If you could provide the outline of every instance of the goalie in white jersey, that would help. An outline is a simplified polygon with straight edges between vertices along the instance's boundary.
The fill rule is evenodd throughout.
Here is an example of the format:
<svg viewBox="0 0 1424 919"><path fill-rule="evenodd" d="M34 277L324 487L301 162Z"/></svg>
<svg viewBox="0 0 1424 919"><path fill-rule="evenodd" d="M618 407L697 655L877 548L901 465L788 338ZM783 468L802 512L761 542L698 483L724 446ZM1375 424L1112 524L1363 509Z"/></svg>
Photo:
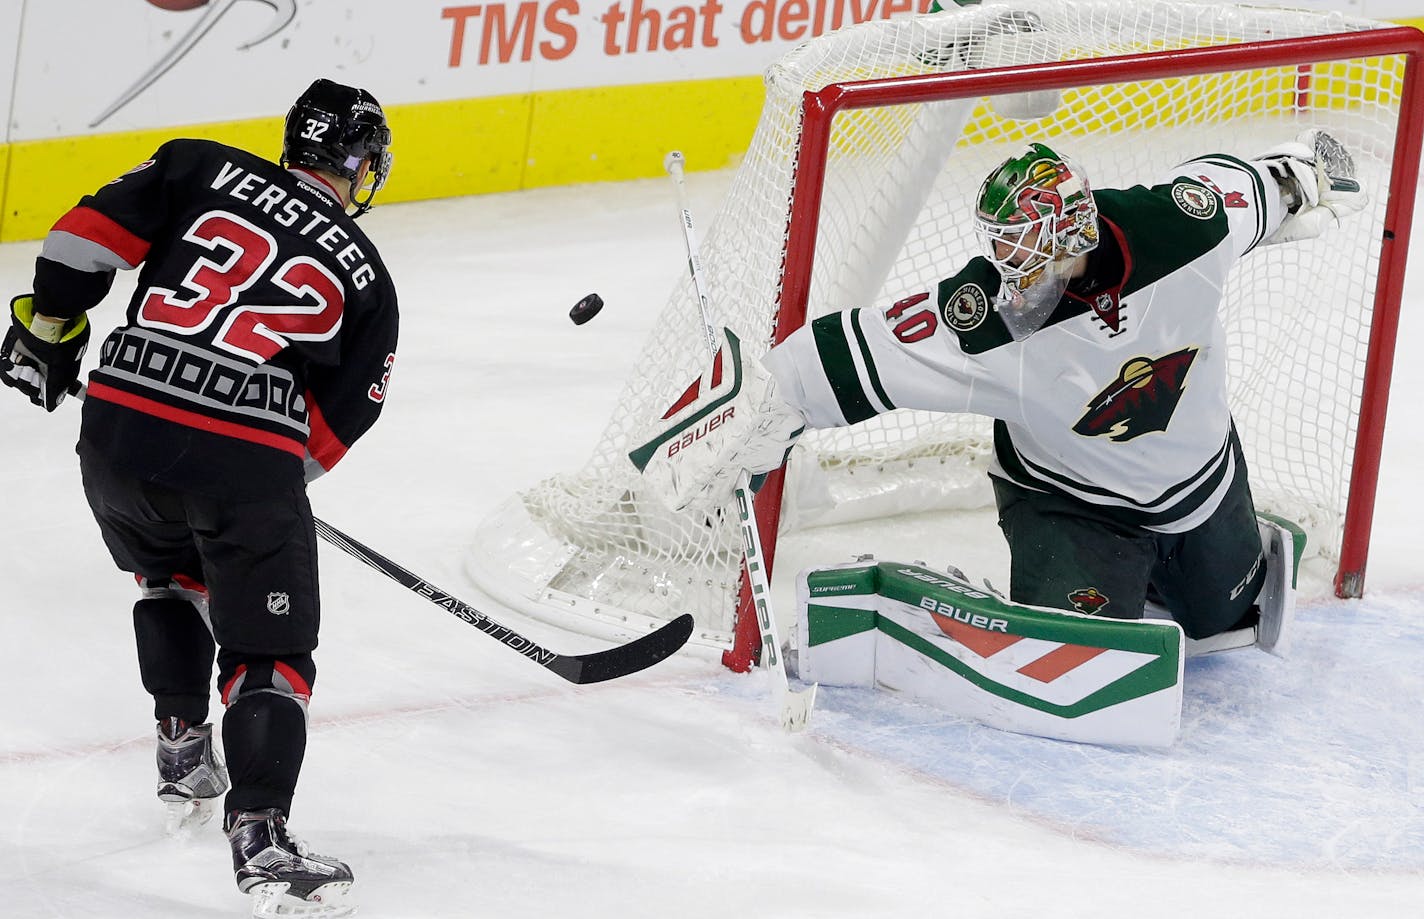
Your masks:
<svg viewBox="0 0 1424 919"><path fill-rule="evenodd" d="M1256 632L1256 598L1267 575L1245 464L1227 401L1227 347L1218 311L1232 266L1255 247L1317 236L1366 203L1347 150L1324 132L1311 131L1250 161L1216 153L1187 161L1152 186L1093 190L1077 164L1038 142L994 168L980 189L974 222L985 253L934 287L882 308L849 309L815 319L757 361L746 361L739 401L755 411L734 412L704 449L656 451L645 472L673 506L707 508L726 500L739 469L763 473L781 464L801 429L846 426L897 408L981 414L995 418L992 476L1000 519L1011 553L1010 600L1121 618L1140 618L1149 597L1166 607L1191 639Z"/></svg>

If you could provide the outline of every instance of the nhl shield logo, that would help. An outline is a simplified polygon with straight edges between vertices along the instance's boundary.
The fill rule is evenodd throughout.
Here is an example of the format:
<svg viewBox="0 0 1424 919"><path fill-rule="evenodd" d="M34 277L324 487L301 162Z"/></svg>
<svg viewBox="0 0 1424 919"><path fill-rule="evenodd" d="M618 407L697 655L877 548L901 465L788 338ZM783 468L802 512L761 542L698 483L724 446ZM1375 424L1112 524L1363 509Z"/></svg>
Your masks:
<svg viewBox="0 0 1424 919"><path fill-rule="evenodd" d="M290 614L290 598L288 593L284 592L272 592L267 595L266 603L267 611L274 615L282 616Z"/></svg>
<svg viewBox="0 0 1424 919"><path fill-rule="evenodd" d="M1171 194L1179 209L1190 216L1202 220L1209 219L1217 213L1218 199L1214 193L1198 184L1178 181L1171 189Z"/></svg>
<svg viewBox="0 0 1424 919"><path fill-rule="evenodd" d="M988 314L988 299L983 290L976 284L963 285L947 298L942 309L945 322L957 332L969 332L980 326Z"/></svg>

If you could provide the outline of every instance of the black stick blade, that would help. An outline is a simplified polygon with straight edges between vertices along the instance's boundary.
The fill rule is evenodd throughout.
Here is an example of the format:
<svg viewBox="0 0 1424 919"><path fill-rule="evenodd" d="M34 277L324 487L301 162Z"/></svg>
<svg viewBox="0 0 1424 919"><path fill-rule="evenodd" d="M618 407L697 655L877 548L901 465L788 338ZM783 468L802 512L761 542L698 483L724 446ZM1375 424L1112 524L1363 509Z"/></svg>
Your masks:
<svg viewBox="0 0 1424 919"><path fill-rule="evenodd" d="M686 643L693 631L694 621L690 614L682 614L658 629L631 642L600 651L582 655L564 655L548 664L548 668L570 682L581 684L595 683L614 679L648 668L672 655Z"/></svg>

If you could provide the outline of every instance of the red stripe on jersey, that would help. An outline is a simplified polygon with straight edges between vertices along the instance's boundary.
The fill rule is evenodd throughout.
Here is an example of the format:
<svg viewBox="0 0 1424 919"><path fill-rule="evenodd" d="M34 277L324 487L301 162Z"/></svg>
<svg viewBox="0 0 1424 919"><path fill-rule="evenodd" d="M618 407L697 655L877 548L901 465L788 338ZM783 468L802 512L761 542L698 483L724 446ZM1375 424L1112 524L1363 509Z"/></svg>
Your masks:
<svg viewBox="0 0 1424 919"><path fill-rule="evenodd" d="M98 211L85 206L76 206L61 217L52 228L51 232L60 231L72 234L102 246L131 266L135 266L144 260L150 248L150 244Z"/></svg>
<svg viewBox="0 0 1424 919"><path fill-rule="evenodd" d="M338 438L328 425L312 393L308 390L305 395L309 413L310 433L307 446L307 452L324 470L329 471L343 458L348 449L347 445Z"/></svg>
<svg viewBox="0 0 1424 919"><path fill-rule="evenodd" d="M87 396L112 403L182 425L288 452L301 459L305 459L306 451L304 445L295 439L213 418L194 412L173 407L157 401L123 391L101 383L91 382L87 390Z"/></svg>

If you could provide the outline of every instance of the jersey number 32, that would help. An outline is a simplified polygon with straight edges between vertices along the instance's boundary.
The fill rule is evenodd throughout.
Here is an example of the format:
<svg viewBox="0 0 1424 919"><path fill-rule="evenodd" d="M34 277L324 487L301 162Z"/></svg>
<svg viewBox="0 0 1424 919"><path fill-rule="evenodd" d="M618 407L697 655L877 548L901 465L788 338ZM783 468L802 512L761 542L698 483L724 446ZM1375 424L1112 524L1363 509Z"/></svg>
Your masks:
<svg viewBox="0 0 1424 919"><path fill-rule="evenodd" d="M340 328L344 309L344 287L338 278L315 259L301 254L284 260L274 271L271 266L278 256L278 244L271 234L235 214L215 209L200 216L182 237L209 250L213 255L199 255L177 290L151 286L144 294L138 312L139 325L203 339L221 350L261 363L271 359L293 340L323 341L332 338ZM261 305L243 301L243 293L263 279L292 296L294 301L283 305Z"/></svg>

